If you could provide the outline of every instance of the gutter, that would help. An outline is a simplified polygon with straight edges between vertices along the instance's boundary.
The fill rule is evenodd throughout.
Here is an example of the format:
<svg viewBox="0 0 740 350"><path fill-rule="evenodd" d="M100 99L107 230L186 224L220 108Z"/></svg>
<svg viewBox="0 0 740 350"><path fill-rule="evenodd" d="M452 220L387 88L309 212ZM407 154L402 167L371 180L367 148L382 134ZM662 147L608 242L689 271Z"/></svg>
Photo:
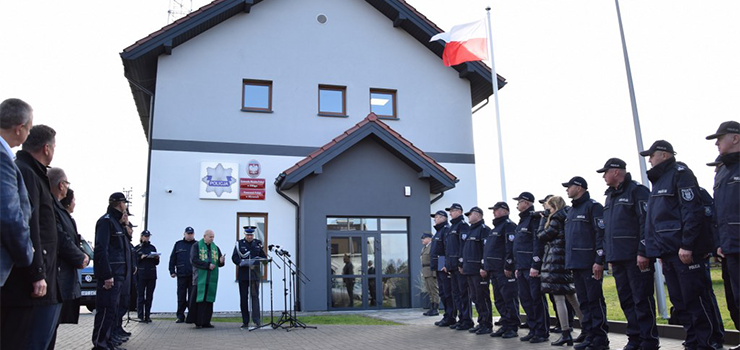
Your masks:
<svg viewBox="0 0 740 350"><path fill-rule="evenodd" d="M283 171L283 173L279 174L274 183L276 192L282 197L292 204L295 208L295 221L296 233L295 231L296 242L295 261L297 267L300 262L300 212L299 210L300 208L298 203L281 191L280 187L286 175ZM296 283L295 309L302 312L301 305L301 294L300 292L301 284L299 279Z"/></svg>

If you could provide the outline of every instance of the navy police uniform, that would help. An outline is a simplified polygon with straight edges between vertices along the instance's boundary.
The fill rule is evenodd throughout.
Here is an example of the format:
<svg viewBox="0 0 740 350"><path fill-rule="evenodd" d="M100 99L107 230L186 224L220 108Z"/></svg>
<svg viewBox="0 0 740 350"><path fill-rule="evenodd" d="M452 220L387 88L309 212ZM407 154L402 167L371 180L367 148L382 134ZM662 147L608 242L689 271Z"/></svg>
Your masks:
<svg viewBox="0 0 740 350"><path fill-rule="evenodd" d="M456 321L457 311L454 304L451 292L451 279L450 274L442 271L445 261L445 241L447 233L450 227L449 222L445 222L440 224L434 225L435 233L432 239L431 248L431 265L433 269L437 271L437 280L440 299L444 307L445 313L443 319L435 324L441 327L453 325ZM447 217L446 211L439 211L431 216L440 215Z"/></svg>
<svg viewBox="0 0 740 350"><path fill-rule="evenodd" d="M92 340L95 349L107 349L111 346L110 341L111 331L116 323L116 319L121 289L131 262L125 230L119 222L122 216L121 212L109 206L107 213L96 222L96 230L94 252L94 262L93 269L97 280L96 297L96 310ZM105 280L114 278L113 286L109 289L104 288Z"/></svg>
<svg viewBox="0 0 740 350"><path fill-rule="evenodd" d="M466 234L469 228L468 224L464 220L462 214L458 217L451 220L451 225L445 240L445 251L446 253L445 266L451 277L451 286L452 296L458 311L458 322L450 327L456 329L468 329L473 327L471 316L470 301L465 280L458 269L461 265L462 244L463 240L462 236ZM455 204L450 208L445 209L449 211L452 209L463 209L459 204Z"/></svg>
<svg viewBox="0 0 740 350"><path fill-rule="evenodd" d="M716 211L718 240L715 244L720 247L724 256L723 263L726 267L728 278L724 280L725 284L729 284L732 294L727 303L732 305L727 307L736 310L740 309L740 152L721 155L720 160L723 164L716 176L714 187L714 196ZM737 313L733 321L737 324Z"/></svg>
<svg viewBox="0 0 740 350"><path fill-rule="evenodd" d="M535 218L534 206L530 206L529 208L519 213L520 219L515 229L513 246L515 267L517 274L518 293L521 305L527 315L527 321L530 331L528 335L521 339L530 340L535 336L545 338L549 337L549 313L545 296L541 291L541 277L530 277L530 269L541 270L544 246L536 237L536 233L539 223L538 214ZM535 197L530 193L526 192L513 199L518 200L523 199L533 202Z"/></svg>
<svg viewBox="0 0 740 350"><path fill-rule="evenodd" d="M565 227L566 255L566 269L572 270L579 304L583 317L581 327L587 338L577 347L582 348L589 346L596 348L604 348L608 346L608 324L606 318L606 307L602 287L603 278L599 280L594 279L592 270L594 264L604 265L604 252L603 248L604 234L603 206L590 198L589 192L585 192L582 196L572 201L572 207L566 218ZM587 184L582 178L576 177L567 183L563 183L564 188L576 183L587 190Z"/></svg>
<svg viewBox="0 0 740 350"><path fill-rule="evenodd" d="M516 226L507 215L493 220L493 228L489 236L484 241L484 264L483 268L487 271L488 277L493 285L494 304L500 316L501 329L495 334L502 335L508 330L517 331L519 324L519 306L517 294L517 284L516 279L513 275L509 279L505 275L503 270L514 271L513 244Z"/></svg>
<svg viewBox="0 0 740 350"><path fill-rule="evenodd" d="M185 319L185 310L188 306L188 298L192 290L192 266L190 260L190 252L193 245L197 242L195 239L191 240L182 239L176 242L171 253L169 263L169 273L177 277L177 322L182 323ZM185 234L194 234L194 229L188 226L185 230Z"/></svg>
<svg viewBox="0 0 740 350"><path fill-rule="evenodd" d="M254 239L250 242L245 239L240 239L237 243L232 254L232 260L238 268L238 273L237 278L239 283L240 303L240 308L242 316L243 326L248 326L250 318L249 302L251 298L251 318L257 326L261 325L259 297L259 290L262 265L257 262L248 266L240 266L242 259L249 259L266 258L266 254L262 243L259 239ZM247 231L247 235L253 235L254 229Z"/></svg>
<svg viewBox="0 0 740 350"><path fill-rule="evenodd" d="M698 184L691 170L684 164L676 161L673 156L650 169L647 173L653 187L648 203L645 233L647 257L661 258L669 295L675 309L675 314L687 330L686 349L712 349L710 341L712 323L707 310L711 302L708 293L710 286L705 274L706 255L713 249L713 237L702 233L704 209L699 198ZM661 140L654 143L649 150L641 152L642 156L647 156L658 150L674 153L671 144ZM692 252L693 260L692 264L683 264L678 255L680 248Z"/></svg>
<svg viewBox="0 0 740 350"><path fill-rule="evenodd" d="M147 241L135 247L135 251L138 265L137 272L137 309L139 319L151 322L150 316L153 299L153 294L156 287L157 271L157 266L160 260L158 255L154 256L151 254L157 252L156 247ZM147 229L140 235L145 236L150 236L151 234Z"/></svg>
<svg viewBox="0 0 740 350"><path fill-rule="evenodd" d="M637 256L647 257L645 250L644 229L646 209L650 191L644 186L632 180L631 174L626 172L624 180L616 188L610 187L605 191L606 199L603 211L604 231L604 251L607 262L611 263L612 273L615 279L620 305L627 320L628 349L658 350L659 341L655 317L654 282L654 259L648 263L648 268L641 270L636 263ZM620 169L626 171L626 164L618 158L608 160L605 167L596 171L602 173L612 169Z"/></svg>
<svg viewBox="0 0 740 350"><path fill-rule="evenodd" d="M478 315L478 325L476 328L476 334L485 334L490 333L493 325L492 320L490 293L489 283L488 279L481 276L480 272L483 268L483 254L484 242L490 234L490 229L482 220L470 225L463 247L462 261L462 268L468 287L468 294L474 302ZM467 215L474 211L482 214L482 210L477 207L473 207Z"/></svg>

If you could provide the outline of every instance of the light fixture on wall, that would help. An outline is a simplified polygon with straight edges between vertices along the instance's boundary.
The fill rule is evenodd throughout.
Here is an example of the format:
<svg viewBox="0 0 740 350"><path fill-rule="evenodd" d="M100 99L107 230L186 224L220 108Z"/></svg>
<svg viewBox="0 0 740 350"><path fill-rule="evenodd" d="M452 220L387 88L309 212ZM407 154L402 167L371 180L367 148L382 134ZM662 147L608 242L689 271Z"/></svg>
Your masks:
<svg viewBox="0 0 740 350"><path fill-rule="evenodd" d="M404 189L404 193L405 197L410 197L411 195L411 186L405 186Z"/></svg>

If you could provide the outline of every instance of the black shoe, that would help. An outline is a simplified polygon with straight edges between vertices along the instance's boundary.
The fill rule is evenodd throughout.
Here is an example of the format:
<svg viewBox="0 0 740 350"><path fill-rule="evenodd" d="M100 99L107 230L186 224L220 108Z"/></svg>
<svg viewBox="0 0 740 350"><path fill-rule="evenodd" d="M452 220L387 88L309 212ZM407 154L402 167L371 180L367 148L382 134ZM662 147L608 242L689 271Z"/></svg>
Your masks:
<svg viewBox="0 0 740 350"><path fill-rule="evenodd" d="M421 315L426 316L430 316L430 314L431 310L429 310L425 312Z"/></svg>
<svg viewBox="0 0 740 350"><path fill-rule="evenodd" d="M587 338L587 334L586 334L583 332L582 331L576 339L574 339L574 343L580 343L584 342Z"/></svg>
<svg viewBox="0 0 740 350"><path fill-rule="evenodd" d="M637 344L629 343L629 342L620 350L639 350L640 348L641 347Z"/></svg>
<svg viewBox="0 0 740 350"><path fill-rule="evenodd" d="M110 350L126 350L126 349L119 346L114 345L109 347Z"/></svg>
<svg viewBox="0 0 740 350"><path fill-rule="evenodd" d="M608 350L609 348L610 347L606 344L592 344L585 349L587 350Z"/></svg>
<svg viewBox="0 0 740 350"><path fill-rule="evenodd" d="M465 331L471 329L473 326L470 324L466 324L464 323L457 326L456 330L461 331Z"/></svg>
<svg viewBox="0 0 740 350"><path fill-rule="evenodd" d="M485 327L481 327L475 332L476 335L491 334L493 329Z"/></svg>
<svg viewBox="0 0 740 350"><path fill-rule="evenodd" d="M201 327L206 328L214 328L214 325L213 325L209 323L209 324L204 325Z"/></svg>
<svg viewBox="0 0 740 350"><path fill-rule="evenodd" d="M502 337L507 331L508 330L504 327L500 327L498 330L490 334L492 335L489 336L494 337Z"/></svg>
<svg viewBox="0 0 740 350"><path fill-rule="evenodd" d="M249 328L248 324L242 324L240 327L240 329L247 329Z"/></svg>
<svg viewBox="0 0 740 350"><path fill-rule="evenodd" d="M452 325L453 323L450 321L446 319L442 319L437 326L442 327L448 327Z"/></svg>
<svg viewBox="0 0 740 350"><path fill-rule="evenodd" d="M202 329L203 327L199 325L197 325L196 324L195 329Z"/></svg>
<svg viewBox="0 0 740 350"><path fill-rule="evenodd" d="M148 317L146 319L147 324L148 323L152 323L152 319Z"/></svg>
<svg viewBox="0 0 740 350"><path fill-rule="evenodd" d="M427 316L437 316L439 315L439 311L435 308L434 309L430 309L430 310Z"/></svg>
<svg viewBox="0 0 740 350"><path fill-rule="evenodd" d="M590 346L591 346L591 341L585 340L584 341L574 346L574 349L579 350L583 350ZM577 342L575 339L574 342Z"/></svg>
<svg viewBox="0 0 740 350"><path fill-rule="evenodd" d="M735 345L737 346L730 347L729 350L740 350L740 345Z"/></svg>
<svg viewBox="0 0 740 350"><path fill-rule="evenodd" d="M529 342L534 344L537 343L541 343L546 341L549 339L549 335L548 337L537 336L533 336L529 341Z"/></svg>
<svg viewBox="0 0 740 350"><path fill-rule="evenodd" d="M501 337L504 339L509 339L518 337L518 332L512 329L508 329Z"/></svg>
<svg viewBox="0 0 740 350"><path fill-rule="evenodd" d="M128 332L124 330L120 330L119 332L124 335L126 336L130 336L133 334L130 332Z"/></svg>
<svg viewBox="0 0 740 350"><path fill-rule="evenodd" d="M520 341L529 341L534 337L534 333L530 333L525 336L519 338Z"/></svg>
<svg viewBox="0 0 740 350"><path fill-rule="evenodd" d="M549 330L550 333L561 333L562 331L561 327L559 326L553 326L555 327L551 327Z"/></svg>
<svg viewBox="0 0 740 350"><path fill-rule="evenodd" d="M723 348L723 344L719 343L713 343L709 345L715 350L719 350Z"/></svg>
<svg viewBox="0 0 740 350"><path fill-rule="evenodd" d="M471 333L474 333L478 331L481 328L480 324L477 325L467 330Z"/></svg>
<svg viewBox="0 0 740 350"><path fill-rule="evenodd" d="M562 346L564 345L573 346L573 339L571 335L571 331L569 330L567 331L562 331L561 336L559 339L554 342L551 343L552 346Z"/></svg>
<svg viewBox="0 0 740 350"><path fill-rule="evenodd" d="M523 324L522 322L519 326L520 329L528 329L529 327L527 323L525 321Z"/></svg>
<svg viewBox="0 0 740 350"><path fill-rule="evenodd" d="M454 330L458 328L457 327L461 325L459 322L455 322L457 323L454 323L447 327L449 327L449 328Z"/></svg>
<svg viewBox="0 0 740 350"><path fill-rule="evenodd" d="M184 319L178 319L177 318L176 323L180 324L178 323L184 323Z"/></svg>

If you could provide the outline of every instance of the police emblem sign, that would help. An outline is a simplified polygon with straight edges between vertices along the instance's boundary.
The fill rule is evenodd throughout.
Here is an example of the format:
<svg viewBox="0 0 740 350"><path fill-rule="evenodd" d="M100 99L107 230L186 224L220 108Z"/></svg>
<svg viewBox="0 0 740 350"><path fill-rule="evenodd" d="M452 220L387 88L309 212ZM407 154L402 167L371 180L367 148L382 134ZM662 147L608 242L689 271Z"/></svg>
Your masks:
<svg viewBox="0 0 740 350"><path fill-rule="evenodd" d="M202 162L200 174L200 199L234 200L238 200L239 196L238 172L239 168L238 163Z"/></svg>

